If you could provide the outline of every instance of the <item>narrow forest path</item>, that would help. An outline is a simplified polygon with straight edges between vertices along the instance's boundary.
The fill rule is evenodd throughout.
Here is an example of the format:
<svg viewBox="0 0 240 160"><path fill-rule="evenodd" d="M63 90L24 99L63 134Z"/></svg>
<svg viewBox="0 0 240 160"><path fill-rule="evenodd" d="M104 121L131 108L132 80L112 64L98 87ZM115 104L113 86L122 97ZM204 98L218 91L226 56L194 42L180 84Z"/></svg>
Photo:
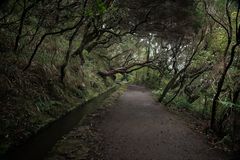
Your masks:
<svg viewBox="0 0 240 160"><path fill-rule="evenodd" d="M119 99L113 108L109 111L99 127L104 137L104 154L106 160L220 160L227 159L224 154L214 150L209 147L206 140L200 135L199 135L186 126L186 122L163 107L156 103L153 99L150 91L143 87L133 85L128 87L128 89Z"/></svg>

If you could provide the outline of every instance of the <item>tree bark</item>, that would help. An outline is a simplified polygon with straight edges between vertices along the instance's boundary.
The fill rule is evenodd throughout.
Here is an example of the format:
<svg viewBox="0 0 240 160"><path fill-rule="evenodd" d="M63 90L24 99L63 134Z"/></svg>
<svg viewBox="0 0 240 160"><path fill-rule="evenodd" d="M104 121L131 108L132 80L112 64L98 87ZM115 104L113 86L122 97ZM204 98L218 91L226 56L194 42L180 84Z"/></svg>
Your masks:
<svg viewBox="0 0 240 160"><path fill-rule="evenodd" d="M229 62L226 67L225 67L221 76L218 82L217 89L216 93L213 99L212 106L212 111L211 116L210 127L212 130L216 131L217 127L216 129L216 114L217 110L218 102L222 89L222 87L223 87L226 76L226 75L232 64L234 59L235 53L235 51L238 45L239 45L238 43L234 45L231 49L231 53Z"/></svg>

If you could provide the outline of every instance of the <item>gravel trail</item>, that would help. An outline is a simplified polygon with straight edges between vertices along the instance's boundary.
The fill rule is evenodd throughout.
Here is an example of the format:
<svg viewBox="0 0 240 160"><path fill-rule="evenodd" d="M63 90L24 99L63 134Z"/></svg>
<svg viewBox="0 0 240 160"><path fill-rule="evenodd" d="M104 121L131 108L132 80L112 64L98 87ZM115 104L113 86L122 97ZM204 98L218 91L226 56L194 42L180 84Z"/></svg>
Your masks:
<svg viewBox="0 0 240 160"><path fill-rule="evenodd" d="M131 85L128 89L119 99L112 108L106 115L99 127L104 140L104 159L109 160L228 160L227 156L221 152L210 148L205 138L190 129L182 118L168 111L162 106L154 101L150 91L144 87Z"/></svg>

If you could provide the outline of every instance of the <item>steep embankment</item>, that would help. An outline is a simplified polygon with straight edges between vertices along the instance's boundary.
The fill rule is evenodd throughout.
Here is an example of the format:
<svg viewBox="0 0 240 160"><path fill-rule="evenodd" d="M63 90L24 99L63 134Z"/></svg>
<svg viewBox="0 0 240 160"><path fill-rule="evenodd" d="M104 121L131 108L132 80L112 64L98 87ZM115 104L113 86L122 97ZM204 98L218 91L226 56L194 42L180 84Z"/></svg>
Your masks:
<svg viewBox="0 0 240 160"><path fill-rule="evenodd" d="M46 64L40 64L36 60L28 70L23 72L23 69L26 65L27 59L25 60L21 58L17 61L10 56L10 58L3 58L2 56L0 67L0 123L0 154L3 154L9 147L17 145L23 142L31 135L37 132L40 128L57 119L85 101L103 92L114 84L110 81L103 82L101 78L96 76L95 72L89 72L89 69L87 70L88 74L84 76L84 80L82 75L81 70L77 70L76 66L70 66L65 80L65 84L62 84L59 79L59 66Z"/></svg>

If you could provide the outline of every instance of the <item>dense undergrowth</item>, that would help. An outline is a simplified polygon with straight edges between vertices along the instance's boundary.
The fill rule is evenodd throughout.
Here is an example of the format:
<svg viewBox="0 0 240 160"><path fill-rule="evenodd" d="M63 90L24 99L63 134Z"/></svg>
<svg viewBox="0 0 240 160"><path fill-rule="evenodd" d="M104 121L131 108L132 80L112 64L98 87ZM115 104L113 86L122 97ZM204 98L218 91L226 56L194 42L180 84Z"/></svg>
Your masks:
<svg viewBox="0 0 240 160"><path fill-rule="evenodd" d="M95 73L91 67L87 66L84 72L79 72L76 65L70 67L66 76L64 85L59 79L59 69L57 65L46 63L41 65L41 58L37 59L27 71L23 71L24 66L26 65L27 59L16 60L13 55L2 58L0 66L0 88L1 92L0 95L1 99L0 104L1 108L0 109L0 150L2 154L11 146L16 145L31 135L50 122L55 120L82 103L96 96L105 91L113 85L113 82L110 78L104 81Z"/></svg>
<svg viewBox="0 0 240 160"><path fill-rule="evenodd" d="M38 131L41 127L63 115L74 107L95 96L105 91L119 80L127 80L146 85L153 89L158 101L167 105L190 111L197 116L210 121L208 127L222 139L230 137L232 149L240 151L240 107L239 103L240 89L239 77L240 65L239 47L240 43L240 27L239 22L240 4L233 0L199 1L190 0L184 1L151 1L147 6L145 1L138 0L132 3L108 0L86 0L82 1L72 0L2 0L0 4L0 98L0 152L5 152L8 147L17 144L33 133ZM135 5L144 7L139 10Z"/></svg>

